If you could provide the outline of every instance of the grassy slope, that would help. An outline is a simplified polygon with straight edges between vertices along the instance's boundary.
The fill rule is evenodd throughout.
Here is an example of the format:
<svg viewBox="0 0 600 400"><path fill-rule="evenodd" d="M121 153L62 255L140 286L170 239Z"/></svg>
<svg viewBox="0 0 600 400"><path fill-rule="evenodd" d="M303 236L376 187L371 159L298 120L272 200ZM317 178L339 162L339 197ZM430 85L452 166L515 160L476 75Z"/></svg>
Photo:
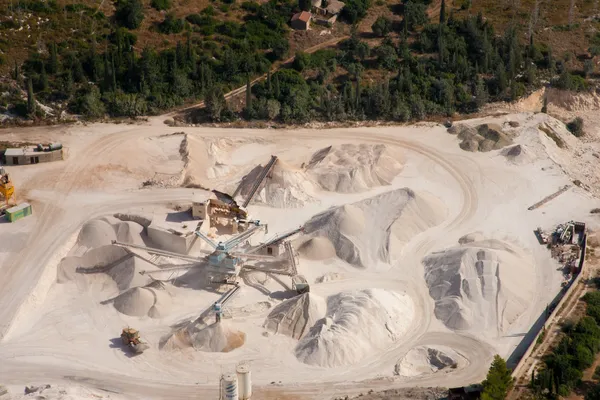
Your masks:
<svg viewBox="0 0 600 400"><path fill-rule="evenodd" d="M81 12L32 13L17 10L16 4L21 0L0 0L0 21L6 21L10 18L23 28L9 28L0 24L0 56L5 64L0 66L5 73L16 58L17 62L24 60L29 52L44 48L49 41L55 41L65 47L74 41L83 40L93 34L100 36L110 31L110 18L115 10L112 0L57 0L60 10L66 5L85 4L89 9ZM537 0L539 4L539 17L534 29L537 40L551 44L555 55L561 57L567 52L574 53L573 66L579 65L577 58L586 55L590 36L600 29L600 23L589 18L600 13L596 8L596 0L577 0L574 16L575 27L567 30L570 0ZM501 31L514 20L521 28L525 40L536 0L473 0L471 10L461 10L459 7L463 0L447 0L447 10L453 9L456 17L481 12ZM135 31L138 37L137 49L148 45L158 49L172 46L185 37L184 33L177 35L163 35L156 31L155 25L164 18L164 13L150 7L150 0L144 0L146 17L141 27ZM371 44L376 44L376 40L369 38L370 26L379 15L386 15L399 24L401 17L393 12L398 10L398 0L382 2L374 0L367 16L359 25L359 30ZM171 10L180 18L200 11L211 4L211 0L174 0ZM316 35L321 28L317 26L314 33L298 33L291 35L292 49L308 47L317 43L320 38ZM226 12L220 11L218 1L212 3L217 11L216 19L223 20L242 20L244 13L237 3ZM430 15L433 21L438 18L441 0L434 0L430 7ZM335 35L348 30L337 25ZM99 18L102 13L107 18ZM518 9L513 4L519 4ZM302 46L308 40L307 46Z"/></svg>

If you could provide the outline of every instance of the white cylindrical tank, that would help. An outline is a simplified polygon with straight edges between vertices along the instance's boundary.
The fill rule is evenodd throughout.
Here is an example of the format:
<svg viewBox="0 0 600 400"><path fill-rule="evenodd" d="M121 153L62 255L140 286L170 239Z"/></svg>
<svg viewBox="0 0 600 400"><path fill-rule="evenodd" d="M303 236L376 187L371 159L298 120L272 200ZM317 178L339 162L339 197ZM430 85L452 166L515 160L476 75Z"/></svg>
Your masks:
<svg viewBox="0 0 600 400"><path fill-rule="evenodd" d="M222 400L238 400L238 382L236 374L224 374L221 379L221 384Z"/></svg>
<svg viewBox="0 0 600 400"><path fill-rule="evenodd" d="M246 363L241 363L236 367L238 383L239 400L247 400L251 398L252 394L252 388L250 366Z"/></svg>

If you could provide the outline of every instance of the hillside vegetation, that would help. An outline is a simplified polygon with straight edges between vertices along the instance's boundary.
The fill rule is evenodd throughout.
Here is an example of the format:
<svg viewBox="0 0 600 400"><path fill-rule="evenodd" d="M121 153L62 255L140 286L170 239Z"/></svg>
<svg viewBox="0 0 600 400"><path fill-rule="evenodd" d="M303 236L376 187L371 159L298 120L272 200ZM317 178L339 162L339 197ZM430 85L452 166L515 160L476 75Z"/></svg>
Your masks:
<svg viewBox="0 0 600 400"><path fill-rule="evenodd" d="M398 1L348 0L337 25L332 29L313 25L312 31L290 33L289 21L292 13L310 8L310 2L289 0L252 1L220 0L209 1L169 0L67 1L59 0L3 0L0 21L0 65L3 70L1 112L35 120L65 111L92 119L107 115L131 117L158 113L195 100L205 100L206 110L191 117L195 120L230 121L238 118L276 120L286 123L301 123L316 119L328 121L378 119L405 121L429 116L473 112L490 100L514 100L547 81L561 88L582 90L595 72L595 55L600 53L600 35L596 35L597 20L591 12L598 6L591 1L578 0L570 13L570 1L538 1L406 0ZM226 92L266 74L268 78L252 87L245 99L243 109L233 107L223 99ZM300 52L310 42L348 35L336 47L307 54ZM572 40L577 42L567 53L559 51ZM283 60L295 55L294 62L284 65Z"/></svg>

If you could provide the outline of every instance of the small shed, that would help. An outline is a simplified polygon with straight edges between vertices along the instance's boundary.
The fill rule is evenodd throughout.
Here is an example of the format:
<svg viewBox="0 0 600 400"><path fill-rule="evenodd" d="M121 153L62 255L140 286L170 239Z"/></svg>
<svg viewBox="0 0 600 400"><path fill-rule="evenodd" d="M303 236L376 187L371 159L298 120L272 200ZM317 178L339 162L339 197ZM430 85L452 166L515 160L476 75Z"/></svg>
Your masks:
<svg viewBox="0 0 600 400"><path fill-rule="evenodd" d="M36 164L42 162L49 162L63 160L63 152L62 145L56 145L56 148L48 147L40 151L38 148L8 148L4 153L3 160L6 165L21 165Z"/></svg>
<svg viewBox="0 0 600 400"><path fill-rule="evenodd" d="M301 12L293 15L291 21L291 27L296 30L308 30L310 25L310 23L312 16L309 12L303 11Z"/></svg>

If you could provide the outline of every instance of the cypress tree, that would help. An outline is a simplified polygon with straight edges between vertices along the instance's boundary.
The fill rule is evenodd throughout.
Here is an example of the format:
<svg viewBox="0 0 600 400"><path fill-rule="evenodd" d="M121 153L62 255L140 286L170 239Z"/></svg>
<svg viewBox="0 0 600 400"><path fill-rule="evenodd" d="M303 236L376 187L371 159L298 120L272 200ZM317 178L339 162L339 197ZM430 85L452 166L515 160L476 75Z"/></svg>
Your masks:
<svg viewBox="0 0 600 400"><path fill-rule="evenodd" d="M280 90L279 78L277 74L275 74L273 81L273 95L275 99L279 99L280 95L281 95Z"/></svg>
<svg viewBox="0 0 600 400"><path fill-rule="evenodd" d="M271 73L270 68L267 73L267 90L269 98L271 95L272 97L272 86L271 77Z"/></svg>
<svg viewBox="0 0 600 400"><path fill-rule="evenodd" d="M27 98L28 112L30 115L34 115L36 110L36 106L35 99L33 91L33 84L31 76L29 76L27 86Z"/></svg>
<svg viewBox="0 0 600 400"><path fill-rule="evenodd" d="M250 77L248 73L247 75L246 92L246 108L248 111L251 109L252 103L251 105L252 100L251 85Z"/></svg>
<svg viewBox="0 0 600 400"><path fill-rule="evenodd" d="M17 83L18 85L19 81L19 67L17 62L15 59L14 66L14 79Z"/></svg>
<svg viewBox="0 0 600 400"><path fill-rule="evenodd" d="M45 91L48 87L48 82L45 65L43 62L41 68L40 82L40 86L43 91Z"/></svg>
<svg viewBox="0 0 600 400"><path fill-rule="evenodd" d="M439 20L440 24L444 24L446 21L446 17L445 12L446 14L445 7L445 0L442 0L440 12L440 18Z"/></svg>
<svg viewBox="0 0 600 400"><path fill-rule="evenodd" d="M115 65L115 56L113 51L111 59L111 81L112 89L115 90L117 89L116 70Z"/></svg>
<svg viewBox="0 0 600 400"><path fill-rule="evenodd" d="M53 74L57 72L58 70L58 59L57 48L56 43L52 42L50 48L50 53L49 68L49 72Z"/></svg>
<svg viewBox="0 0 600 400"><path fill-rule="evenodd" d="M108 59L108 55L107 51L104 55L104 90L108 92L109 91L111 90L111 79L110 75L111 69L110 64Z"/></svg>

